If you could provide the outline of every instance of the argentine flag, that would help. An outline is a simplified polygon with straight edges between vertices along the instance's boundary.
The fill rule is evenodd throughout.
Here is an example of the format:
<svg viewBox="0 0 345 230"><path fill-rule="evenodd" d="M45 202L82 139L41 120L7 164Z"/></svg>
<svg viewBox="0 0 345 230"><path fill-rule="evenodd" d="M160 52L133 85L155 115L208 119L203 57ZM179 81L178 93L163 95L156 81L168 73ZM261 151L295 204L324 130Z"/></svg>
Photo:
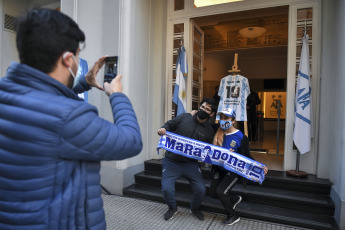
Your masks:
<svg viewBox="0 0 345 230"><path fill-rule="evenodd" d="M296 92L295 105L295 115L293 140L298 150L302 154L309 152L311 147L312 129L312 106L311 95L310 72L309 49L308 40L309 36L305 33L303 38L303 42L298 75Z"/></svg>
<svg viewBox="0 0 345 230"><path fill-rule="evenodd" d="M176 66L176 79L173 98L173 102L177 105L177 111L176 115L179 115L186 112L186 81L185 77L186 77L188 72L186 55L184 46L183 46L178 50L178 54Z"/></svg>
<svg viewBox="0 0 345 230"><path fill-rule="evenodd" d="M79 58L80 62L79 63L78 72L76 76L76 78L74 82L74 86L72 87L75 87L79 81L79 80L81 76L85 76L88 72L88 65L86 60L81 58ZM84 93L78 94L79 97L83 99L84 99L84 101L88 102L88 93L86 90Z"/></svg>

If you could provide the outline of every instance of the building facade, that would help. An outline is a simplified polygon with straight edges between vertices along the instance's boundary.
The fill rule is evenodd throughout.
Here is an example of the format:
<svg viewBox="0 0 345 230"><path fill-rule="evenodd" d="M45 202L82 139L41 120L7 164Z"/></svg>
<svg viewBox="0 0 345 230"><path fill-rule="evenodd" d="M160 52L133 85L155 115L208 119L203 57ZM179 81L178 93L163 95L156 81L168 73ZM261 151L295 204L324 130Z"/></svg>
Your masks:
<svg viewBox="0 0 345 230"><path fill-rule="evenodd" d="M176 48L181 41L186 48L189 67L189 75L187 81L187 110L196 109L198 100L207 93L203 88L207 81L210 68L215 67L227 70L234 60L229 60L227 65L215 58L216 54L209 52L207 58L203 47L209 47L210 41L204 33L211 25L206 23L215 15L228 15L239 18L246 13L264 13L266 9L276 9L287 10L285 22L287 29L283 68L285 75L286 104L284 126L284 158L282 170L287 171L296 168L296 150L293 145L295 83L299 54L299 36L301 25L299 14L300 10L309 9L313 14L305 20L312 29L312 37L310 41L311 57L313 118L314 131L311 152L301 156L299 168L320 178L328 179L333 183L332 198L336 206L335 216L341 229L345 229L345 169L343 165L345 161L345 105L344 101L345 73L345 1L341 0L248 0L204 7L195 7L193 0L176 1L172 0L163 1L159 0L58 0L0 0L0 20L2 27L0 34L0 72L3 77L11 61L18 61L15 43L15 33L11 23L12 19L31 7L59 8L75 20L86 34L86 49L79 55L88 61L90 67L101 55L119 56L119 71L123 76L123 90L131 99L139 121L145 147L140 155L124 161L102 162L102 185L115 194L122 195L122 188L134 183L134 174L144 170L144 160L163 158L155 152L158 141L157 130L166 120L171 119L174 109L172 105L172 93L174 82L174 63L176 59ZM101 116L108 120L112 119L108 98L103 92L94 89L89 92L88 101L97 107ZM244 50L239 49L240 59ZM198 59L200 65L194 65ZM222 39L216 40L221 45ZM198 36L202 37L198 44Z"/></svg>

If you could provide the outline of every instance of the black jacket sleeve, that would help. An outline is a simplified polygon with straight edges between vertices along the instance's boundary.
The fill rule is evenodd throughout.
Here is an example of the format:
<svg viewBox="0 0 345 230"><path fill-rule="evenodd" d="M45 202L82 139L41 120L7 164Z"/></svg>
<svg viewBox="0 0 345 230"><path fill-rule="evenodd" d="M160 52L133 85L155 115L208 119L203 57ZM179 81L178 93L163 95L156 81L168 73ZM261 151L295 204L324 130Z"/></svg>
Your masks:
<svg viewBox="0 0 345 230"><path fill-rule="evenodd" d="M182 120L185 115L184 113L182 114L181 114L174 118L166 122L161 128L165 128L167 131L174 132L176 129L178 125Z"/></svg>
<svg viewBox="0 0 345 230"><path fill-rule="evenodd" d="M239 150L240 154L241 154L251 159L255 159L251 156L250 151L250 149L249 140L247 136L245 135L244 134L240 145L240 152Z"/></svg>

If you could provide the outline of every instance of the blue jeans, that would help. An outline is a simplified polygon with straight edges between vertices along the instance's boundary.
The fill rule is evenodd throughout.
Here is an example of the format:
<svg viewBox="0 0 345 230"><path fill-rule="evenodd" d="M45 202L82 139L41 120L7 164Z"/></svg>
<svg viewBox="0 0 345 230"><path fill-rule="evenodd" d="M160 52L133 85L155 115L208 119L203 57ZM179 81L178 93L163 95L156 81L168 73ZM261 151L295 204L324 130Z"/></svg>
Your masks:
<svg viewBox="0 0 345 230"><path fill-rule="evenodd" d="M191 209L199 209L202 201L205 195L206 190L205 185L200 168L198 162L185 163L174 161L166 157L162 161L162 182L161 180L162 187L162 191L163 197L169 208L176 209L177 205L175 197L175 184L176 180L180 177L185 177L190 183L193 194L191 202Z"/></svg>

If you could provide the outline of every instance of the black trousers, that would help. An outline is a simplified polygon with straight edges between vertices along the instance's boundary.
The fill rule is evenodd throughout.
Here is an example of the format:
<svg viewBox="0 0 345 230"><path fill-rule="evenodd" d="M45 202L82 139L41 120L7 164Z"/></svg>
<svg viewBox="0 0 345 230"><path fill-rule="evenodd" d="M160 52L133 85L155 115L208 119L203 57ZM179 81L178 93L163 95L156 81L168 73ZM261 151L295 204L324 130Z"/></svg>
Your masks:
<svg viewBox="0 0 345 230"><path fill-rule="evenodd" d="M255 110L253 111L247 110L247 115L248 133L248 137L250 141L255 141L257 137L256 138L257 128L257 115Z"/></svg>
<svg viewBox="0 0 345 230"><path fill-rule="evenodd" d="M217 196L221 202L228 215L232 216L236 216L236 212L233 208L234 203L237 201L237 196L233 195L231 192L232 189L235 185L238 180L238 176L236 174L232 173L229 172L225 174L219 173L216 172L211 182L210 191L210 195L213 196Z"/></svg>

